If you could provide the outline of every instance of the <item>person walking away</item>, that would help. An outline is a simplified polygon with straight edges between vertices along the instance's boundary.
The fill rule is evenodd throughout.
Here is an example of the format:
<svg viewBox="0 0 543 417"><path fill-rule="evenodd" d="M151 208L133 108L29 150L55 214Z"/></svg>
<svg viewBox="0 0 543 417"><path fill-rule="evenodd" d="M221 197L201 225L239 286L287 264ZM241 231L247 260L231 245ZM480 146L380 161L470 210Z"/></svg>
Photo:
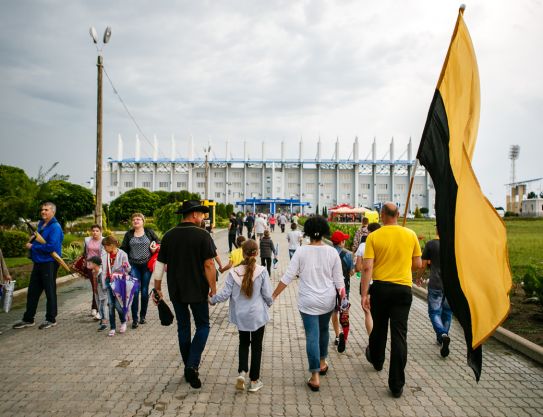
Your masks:
<svg viewBox="0 0 543 417"><path fill-rule="evenodd" d="M286 232L285 231L285 227L287 223L287 218L285 214L284 213L281 213L280 217L279 215L279 223L281 230L282 233Z"/></svg>
<svg viewBox="0 0 543 417"><path fill-rule="evenodd" d="M87 263L91 257L97 257L101 258L103 250L102 241L103 238L101 225L93 224L90 229L91 236L84 237L83 260L84 258ZM91 284L92 295L91 312L91 316L96 320L100 320L104 317L98 313L98 305L96 297L97 291L97 285L96 276L88 267L86 276L89 280Z"/></svg>
<svg viewBox="0 0 543 417"><path fill-rule="evenodd" d="M105 276L101 278L104 280L108 295L109 313L110 331L107 336L113 337L116 333L116 325L115 312L117 312L121 323L120 332L122 334L126 332L127 324L127 318L124 313L121 304L115 295L111 285L114 273L129 273L132 269L128 259L128 255L121 249L119 249L119 241L112 235L104 238L102 242L104 248L104 252L102 259L102 265L106 267Z"/></svg>
<svg viewBox="0 0 543 417"><path fill-rule="evenodd" d="M238 327L239 337L239 355L238 376L236 380L236 389L241 390L245 389L245 377L249 372L250 383L248 391L255 392L261 389L263 384L260 378L260 374L262 351L262 345L266 323L270 320L268 310L272 303L270 278L265 267L256 265L256 258L258 254L258 246L255 240L247 240L242 246L244 261L229 273L222 290L210 299L211 305L229 300L229 321ZM251 350L251 362L250 371L248 362L249 352L249 346Z"/></svg>
<svg viewBox="0 0 543 417"><path fill-rule="evenodd" d="M233 267L238 266L243 261L243 257L242 244L246 240L244 236L241 235L237 237L235 246L237 247L230 252L229 259L229 263L218 270L222 273L228 270Z"/></svg>
<svg viewBox="0 0 543 417"><path fill-rule="evenodd" d="M127 253L130 264L132 268L132 276L136 278L140 281L140 289L135 293L131 308L132 322L132 329L138 328L138 314L140 294L141 294L141 308L139 316L139 324L145 324L149 298L149 286L151 274L147 264L152 255L156 250L160 240L156 234L152 229L144 227L145 221L145 216L141 213L135 213L131 215L132 228L125 235L120 248Z"/></svg>
<svg viewBox="0 0 543 417"><path fill-rule="evenodd" d="M255 220L253 216L250 212L247 212L247 214L245 220L245 225L247 229L247 239L251 239L252 237L253 229Z"/></svg>
<svg viewBox="0 0 543 417"><path fill-rule="evenodd" d="M365 247L367 236L362 236L360 244L355 254L356 263L355 261L355 272L363 272L363 259ZM363 310L365 326L368 336L370 335L373 328L373 321L370 310L363 307ZM368 226L368 234L373 232L382 226L378 223L370 223ZM359 290L360 296L362 293L362 282L361 280ZM371 286L371 280L369 284Z"/></svg>
<svg viewBox="0 0 543 417"><path fill-rule="evenodd" d="M345 250L345 241L349 239L349 235L337 230L331 235L331 240L341 260L342 271L345 287L345 292L348 299L350 290L350 278L354 271L353 263L351 253ZM335 334L335 343L338 347L337 350L341 353L345 351L347 341L349 332L349 326L348 315L344 320L345 325L340 332L340 322L339 318L340 302L332 315L332 323Z"/></svg>
<svg viewBox="0 0 543 417"><path fill-rule="evenodd" d="M316 215L309 218L304 225L304 234L310 238L310 244L302 246L296 251L272 296L274 301L294 278L299 275L300 282L298 288L298 308L300 312L306 337L306 349L311 376L307 382L308 387L313 391L320 391L320 376L326 375L329 369L326 359L328 355L329 329L330 317L335 307L337 290L343 298L345 291L340 258L336 250L322 242L322 237L329 236L330 232L328 223L324 217Z"/></svg>
<svg viewBox="0 0 543 417"><path fill-rule="evenodd" d="M260 247L261 265L266 267L269 276L271 276L272 254L277 255L275 247L273 242L270 236L269 230L265 230L263 237L260 241Z"/></svg>
<svg viewBox="0 0 543 417"><path fill-rule="evenodd" d="M352 252L355 253L358 249L360 244L365 241L369 233L368 227L369 223L369 219L363 216L362 220L362 224L361 226L355 233L352 244Z"/></svg>
<svg viewBox="0 0 543 417"><path fill-rule="evenodd" d="M441 346L440 353L443 358L449 356L449 349L450 339L449 334L452 318L452 311L444 294L441 276L440 259L440 245L439 236L436 229L437 238L427 242L422 253L422 264L417 274L416 279L417 285L421 286L423 273L428 266L430 267L430 274L427 287L428 295L428 312L436 337L437 343Z"/></svg>
<svg viewBox="0 0 543 417"><path fill-rule="evenodd" d="M47 202L41 205L40 212L41 219L38 224L37 228L37 232L42 236L46 243L43 244L37 241L33 235L30 241L26 244L26 248L30 250L30 255L33 262L33 266L28 287L26 309L21 321L14 324L13 329L19 329L34 326L34 321L37 308L41 294L45 291L46 299L46 312L45 321L40 324L39 329L47 329L56 325L57 307L56 280L59 265L51 255L52 252L56 252L60 256L62 256L62 244L64 236L61 226L55 217L56 209L56 205L51 202Z"/></svg>
<svg viewBox="0 0 543 417"><path fill-rule="evenodd" d="M301 246L303 239L303 233L297 229L297 223L293 222L291 224L291 231L287 233L288 248L289 254L289 259L291 259L297 249Z"/></svg>
<svg viewBox="0 0 543 417"><path fill-rule="evenodd" d="M238 213L237 217L238 231L238 236L241 235L243 235L244 217L242 213Z"/></svg>
<svg viewBox="0 0 543 417"><path fill-rule="evenodd" d="M370 309L374 325L369 338L369 344L366 349L366 358L373 366L375 370L380 371L383 367L389 322L391 331L391 348L388 385L392 394L396 399L402 396L405 379L405 368L407 361L407 322L412 299L411 287L412 283L412 271L418 270L421 266L421 252L417 236L412 230L402 227L398 223L399 210L394 203L389 202L384 204L381 210L381 218L384 226L367 236L363 265L362 290L362 308ZM372 278L373 282L370 290L369 283Z"/></svg>
<svg viewBox="0 0 543 417"><path fill-rule="evenodd" d="M271 214L269 218L269 224L271 232L274 232L276 223L276 218L274 214Z"/></svg>
<svg viewBox="0 0 543 417"><path fill-rule="evenodd" d="M200 388L202 384L199 375L201 356L206 344L210 330L209 319L208 297L216 294L216 273L214 259L217 255L213 241L209 233L198 226L205 214L209 212L209 207L203 206L196 200L189 200L184 202L176 214L183 214L183 222L166 232L163 238L156 266L152 276L155 290L159 293L159 300L163 297L161 289L165 265L168 269L168 289L170 298L174 307L177 324L179 346L182 360L184 364L184 378L194 388ZM196 328L194 336L191 341L191 312Z"/></svg>
<svg viewBox="0 0 543 417"><path fill-rule="evenodd" d="M100 317L98 331L102 331L107 328L106 311L108 307L107 301L108 297L107 288L103 274L102 265L102 256L92 256L86 260L86 264L87 268L93 276L93 278L96 283L96 293L94 297L97 301L97 308L99 316Z"/></svg>
<svg viewBox="0 0 543 417"><path fill-rule="evenodd" d="M238 223L236 217L234 213L230 213L230 220L228 228L228 238L229 252L232 252L232 247L234 246L235 247L236 236L238 229Z"/></svg>
<svg viewBox="0 0 543 417"><path fill-rule="evenodd" d="M264 232L267 228L267 224L265 218L264 220L263 215L259 214L256 219L255 222L255 231L256 237L259 241L263 236Z"/></svg>

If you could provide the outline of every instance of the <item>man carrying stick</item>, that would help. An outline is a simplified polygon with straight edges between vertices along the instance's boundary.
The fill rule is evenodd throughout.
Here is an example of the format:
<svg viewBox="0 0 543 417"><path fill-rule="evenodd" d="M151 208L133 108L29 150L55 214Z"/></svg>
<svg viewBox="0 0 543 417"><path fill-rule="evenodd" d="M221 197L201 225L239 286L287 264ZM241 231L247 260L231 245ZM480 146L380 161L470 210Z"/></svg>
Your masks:
<svg viewBox="0 0 543 417"><path fill-rule="evenodd" d="M39 329L47 329L57 324L56 320L57 312L56 278L59 265L55 259L50 255L54 252L61 257L62 245L64 235L60 225L54 216L56 212L56 205L50 202L47 202L41 205L40 213L41 219L38 225L37 232L42 236L45 243L41 243L33 236L26 246L30 251L33 267L28 288L26 310L21 321L15 324L12 328L19 329L34 326L34 320L40 296L43 291L45 291L47 301L45 321L39 327Z"/></svg>

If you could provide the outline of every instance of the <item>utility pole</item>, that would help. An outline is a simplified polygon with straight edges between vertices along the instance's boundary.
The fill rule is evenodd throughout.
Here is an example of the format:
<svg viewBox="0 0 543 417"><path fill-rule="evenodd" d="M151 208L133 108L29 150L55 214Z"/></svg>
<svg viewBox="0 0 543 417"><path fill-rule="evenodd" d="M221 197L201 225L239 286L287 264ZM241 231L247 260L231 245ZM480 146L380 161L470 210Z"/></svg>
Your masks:
<svg viewBox="0 0 543 417"><path fill-rule="evenodd" d="M97 73L98 71L97 80L97 140L96 163L96 196L95 219L95 223L102 227L102 84L103 62L103 58L101 54L97 57Z"/></svg>
<svg viewBox="0 0 543 417"><path fill-rule="evenodd" d="M95 198L96 202L95 211L95 223L102 227L102 148L102 85L103 63L102 49L98 49L98 41L96 29L92 26L89 30L93 42L96 46L98 54L97 61L97 133L96 162L96 193ZM111 36L111 27L108 26L105 30L103 37L103 45L107 44Z"/></svg>

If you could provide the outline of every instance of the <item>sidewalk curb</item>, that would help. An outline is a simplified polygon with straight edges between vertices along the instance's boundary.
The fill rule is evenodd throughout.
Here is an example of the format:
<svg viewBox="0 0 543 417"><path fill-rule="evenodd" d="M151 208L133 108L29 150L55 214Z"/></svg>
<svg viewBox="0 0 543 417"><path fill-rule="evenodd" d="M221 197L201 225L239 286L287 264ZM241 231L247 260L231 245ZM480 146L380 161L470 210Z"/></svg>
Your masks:
<svg viewBox="0 0 543 417"><path fill-rule="evenodd" d="M26 301L27 294L28 290L28 287L18 290L13 292L13 305L21 304ZM83 279L80 274L75 273L68 275L58 278L57 278L56 282L57 288L65 285L74 281L75 280L80 278Z"/></svg>
<svg viewBox="0 0 543 417"><path fill-rule="evenodd" d="M540 346L506 329L502 327L498 327L492 336L494 338L500 342L523 354L538 363L543 365L543 347ZM427 290L423 288L413 285L412 288L413 294L422 299L427 300Z"/></svg>

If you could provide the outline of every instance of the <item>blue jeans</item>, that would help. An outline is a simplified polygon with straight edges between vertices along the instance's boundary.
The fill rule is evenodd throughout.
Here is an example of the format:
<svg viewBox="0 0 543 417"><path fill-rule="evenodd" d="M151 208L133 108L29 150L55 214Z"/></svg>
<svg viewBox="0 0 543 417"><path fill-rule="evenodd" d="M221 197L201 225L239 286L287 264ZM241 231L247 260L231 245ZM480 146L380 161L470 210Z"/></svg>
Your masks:
<svg viewBox="0 0 543 417"><path fill-rule="evenodd" d="M123 312L122 306L121 305L110 286L108 286L109 308L109 312L110 330L116 330L115 310L118 313L121 324L126 322L126 318Z"/></svg>
<svg viewBox="0 0 543 417"><path fill-rule="evenodd" d="M329 323L332 311L319 315L312 315L301 312L300 311L306 336L306 350L308 358L310 372L318 372L320 369L320 360L326 358L328 354L329 330Z"/></svg>
<svg viewBox="0 0 543 417"><path fill-rule="evenodd" d="M177 320L177 326L180 352L185 368L189 368L198 369L200 362L202 353L205 347L208 337L210 329L209 320L209 310L207 302L197 303L186 303L172 302ZM189 306L192 313L196 328L195 334L191 342L191 324Z"/></svg>
<svg viewBox="0 0 543 417"><path fill-rule="evenodd" d="M131 270L131 275L136 278L140 281L140 287L138 291L134 294L134 298L131 306L131 310L133 322L137 322L138 320L139 294L141 293L141 306L140 315L141 319L145 319L147 311L149 299L149 286L151 275L151 273L145 264L140 265L134 264Z"/></svg>
<svg viewBox="0 0 543 417"><path fill-rule="evenodd" d="M438 341L440 344L443 333L448 335L452 318L452 312L442 290L428 288L428 313Z"/></svg>

